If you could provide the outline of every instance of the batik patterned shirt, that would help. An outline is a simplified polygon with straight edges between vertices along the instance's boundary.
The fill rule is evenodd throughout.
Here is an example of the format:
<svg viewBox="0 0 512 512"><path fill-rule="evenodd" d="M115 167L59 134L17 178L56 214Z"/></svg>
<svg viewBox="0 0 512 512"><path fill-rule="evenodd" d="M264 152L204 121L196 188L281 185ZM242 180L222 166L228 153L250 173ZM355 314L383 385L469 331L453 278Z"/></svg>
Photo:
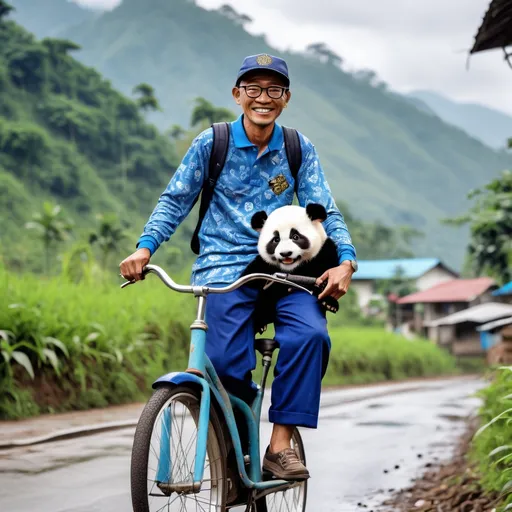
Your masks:
<svg viewBox="0 0 512 512"><path fill-rule="evenodd" d="M242 115L230 125L231 136L225 165L218 179L210 205L203 220L199 234L200 252L192 268L192 285L226 285L236 280L258 253L257 249L258 233L251 226L251 217L257 212L263 210L268 214L280 207L292 204L295 186L295 182L288 165L282 127L276 123L267 149L258 158L258 147L249 141L244 129ZM137 247L147 247L152 255L162 243L170 238L191 210L207 175L213 140L213 131L211 127L196 137L157 203L138 242ZM340 262L355 259L356 255L345 221L334 201L314 146L305 136L299 133L302 152L302 163L297 175L297 195L299 204L304 207L310 203L321 203L326 209L328 216L323 224L327 234L336 244Z"/></svg>

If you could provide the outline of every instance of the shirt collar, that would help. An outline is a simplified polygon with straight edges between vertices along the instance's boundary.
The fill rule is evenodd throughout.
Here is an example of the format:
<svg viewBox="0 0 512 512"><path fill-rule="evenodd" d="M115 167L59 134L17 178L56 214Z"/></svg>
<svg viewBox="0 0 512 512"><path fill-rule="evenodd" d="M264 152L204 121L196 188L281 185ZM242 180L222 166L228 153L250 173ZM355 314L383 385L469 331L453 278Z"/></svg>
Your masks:
<svg viewBox="0 0 512 512"><path fill-rule="evenodd" d="M237 120L232 123L232 132L234 143L237 148L246 148L255 146L247 137L243 124L243 114L241 114ZM275 123L273 132L268 147L269 151L279 150L283 147L284 138L282 128L279 124Z"/></svg>

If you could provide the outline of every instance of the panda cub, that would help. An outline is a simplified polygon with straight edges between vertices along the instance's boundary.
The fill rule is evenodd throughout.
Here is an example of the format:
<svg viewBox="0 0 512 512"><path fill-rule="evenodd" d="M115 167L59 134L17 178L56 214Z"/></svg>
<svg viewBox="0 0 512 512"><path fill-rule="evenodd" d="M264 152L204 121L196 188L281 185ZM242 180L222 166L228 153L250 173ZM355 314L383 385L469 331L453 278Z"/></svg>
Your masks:
<svg viewBox="0 0 512 512"><path fill-rule="evenodd" d="M251 220L251 226L259 232L258 247L258 256L246 268L243 274L258 273L272 274L278 272L315 277L319 277L327 270L339 265L335 243L328 237L322 224L327 217L327 212L321 204L311 203L305 208L293 205L278 208L267 217L266 211L255 212ZM248 284L261 289L255 313L255 326L257 331L263 332L266 325L274 321L276 304L279 299L289 293L288 286L275 283L264 289L264 281L259 280ZM332 297L325 297L320 301L323 309L335 312L338 310L338 301ZM315 285L313 292L316 296L324 289Z"/></svg>

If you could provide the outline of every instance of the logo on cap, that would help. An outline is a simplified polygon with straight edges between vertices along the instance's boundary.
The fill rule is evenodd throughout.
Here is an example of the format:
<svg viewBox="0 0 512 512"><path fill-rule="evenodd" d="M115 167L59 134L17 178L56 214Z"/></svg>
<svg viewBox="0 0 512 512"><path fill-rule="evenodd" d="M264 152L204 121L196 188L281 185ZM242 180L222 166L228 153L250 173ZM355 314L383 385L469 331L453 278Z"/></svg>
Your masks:
<svg viewBox="0 0 512 512"><path fill-rule="evenodd" d="M272 59L269 55L265 54L261 55L259 55L256 59L257 64L263 66L267 66L271 64L272 63Z"/></svg>

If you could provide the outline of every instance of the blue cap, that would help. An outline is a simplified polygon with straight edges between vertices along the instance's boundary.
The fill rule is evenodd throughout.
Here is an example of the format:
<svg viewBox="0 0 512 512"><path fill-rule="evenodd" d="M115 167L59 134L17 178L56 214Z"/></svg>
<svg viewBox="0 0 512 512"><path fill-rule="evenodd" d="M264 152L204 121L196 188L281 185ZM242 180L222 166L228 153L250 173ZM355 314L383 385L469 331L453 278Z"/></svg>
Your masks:
<svg viewBox="0 0 512 512"><path fill-rule="evenodd" d="M266 54L257 54L259 55L248 56L244 60L237 76L236 84L238 85L245 74L254 70L262 70L275 72L285 78L286 84L288 87L290 82L288 72L288 68L286 62L281 58Z"/></svg>

